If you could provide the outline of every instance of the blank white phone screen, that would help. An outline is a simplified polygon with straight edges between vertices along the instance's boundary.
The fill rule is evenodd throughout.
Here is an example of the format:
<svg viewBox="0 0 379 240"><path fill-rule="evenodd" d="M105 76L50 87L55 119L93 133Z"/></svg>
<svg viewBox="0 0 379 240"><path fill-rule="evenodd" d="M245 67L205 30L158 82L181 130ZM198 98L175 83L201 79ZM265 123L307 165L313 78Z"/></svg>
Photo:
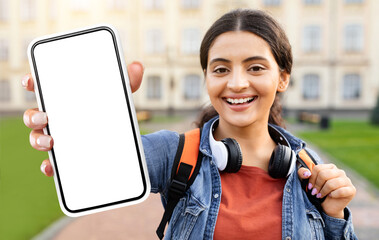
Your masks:
<svg viewBox="0 0 379 240"><path fill-rule="evenodd" d="M60 186L60 194L66 209L71 212L80 211L142 197L146 190L146 185L143 174L140 154L134 129L128 96L124 84L129 84L122 70L113 32L106 29L100 29L75 35L52 39L35 44L32 53L37 79L40 89L39 93L43 107L47 114L49 123L48 130L54 140L53 152L55 169Z"/></svg>

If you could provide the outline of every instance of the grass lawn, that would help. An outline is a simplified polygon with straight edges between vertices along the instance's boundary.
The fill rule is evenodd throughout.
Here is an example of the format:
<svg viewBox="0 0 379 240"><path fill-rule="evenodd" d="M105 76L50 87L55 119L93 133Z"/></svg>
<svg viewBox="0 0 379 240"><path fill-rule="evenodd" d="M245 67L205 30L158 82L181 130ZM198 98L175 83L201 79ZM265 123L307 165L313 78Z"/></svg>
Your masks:
<svg viewBox="0 0 379 240"><path fill-rule="evenodd" d="M329 154L333 157L350 167L370 181L379 188L379 127L371 125L367 122L359 121L335 120L337 121L332 121L330 130L324 131L318 131L298 132L297 134L305 140L313 143Z"/></svg>
<svg viewBox="0 0 379 240"><path fill-rule="evenodd" d="M9 240L18 239L29 239L34 236L55 220L63 215L60 210L55 189L53 178L45 177L39 170L42 160L47 159L49 154L32 149L29 143L29 129L25 127L21 118L6 118L0 120L0 239L5 239Z"/></svg>

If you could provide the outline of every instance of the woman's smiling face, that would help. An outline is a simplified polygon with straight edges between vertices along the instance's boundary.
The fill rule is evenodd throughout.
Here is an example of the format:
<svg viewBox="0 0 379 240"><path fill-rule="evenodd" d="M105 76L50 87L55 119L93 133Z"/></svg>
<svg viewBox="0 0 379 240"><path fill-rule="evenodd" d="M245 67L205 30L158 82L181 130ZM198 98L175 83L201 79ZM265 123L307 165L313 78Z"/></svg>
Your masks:
<svg viewBox="0 0 379 240"><path fill-rule="evenodd" d="M208 63L205 75L208 92L212 104L220 116L220 120L232 126L241 127L246 127L256 122L259 122L267 124L269 116L270 109L273 103L277 92L282 92L286 90L289 80L289 74L280 70L276 61L267 42L258 36L252 33L244 31L236 31L220 34L214 41L208 53Z"/></svg>

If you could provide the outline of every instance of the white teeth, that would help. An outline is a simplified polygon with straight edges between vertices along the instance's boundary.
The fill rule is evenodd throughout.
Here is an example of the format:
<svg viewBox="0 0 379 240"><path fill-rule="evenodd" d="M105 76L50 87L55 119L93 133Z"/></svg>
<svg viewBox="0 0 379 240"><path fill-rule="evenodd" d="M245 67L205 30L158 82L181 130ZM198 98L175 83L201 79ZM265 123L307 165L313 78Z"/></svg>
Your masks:
<svg viewBox="0 0 379 240"><path fill-rule="evenodd" d="M245 103L254 99L256 97L249 97L247 98L241 98L237 99L229 98L226 99L227 102L233 104L240 104Z"/></svg>

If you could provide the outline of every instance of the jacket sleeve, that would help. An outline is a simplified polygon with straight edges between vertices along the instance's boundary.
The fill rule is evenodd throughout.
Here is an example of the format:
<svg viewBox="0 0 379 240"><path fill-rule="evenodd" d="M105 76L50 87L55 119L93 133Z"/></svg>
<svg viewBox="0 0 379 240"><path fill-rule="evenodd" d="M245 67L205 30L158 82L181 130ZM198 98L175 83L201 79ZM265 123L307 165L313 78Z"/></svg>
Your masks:
<svg viewBox="0 0 379 240"><path fill-rule="evenodd" d="M325 239L335 240L339 239L354 240L358 239L354 231L351 212L347 206L344 210L345 215L345 219L341 219L335 218L329 216L323 212L321 213L324 220L325 225L324 230Z"/></svg>
<svg viewBox="0 0 379 240"><path fill-rule="evenodd" d="M335 218L329 216L323 212L321 212L325 225L324 230L325 239L335 240L344 239L349 240L353 240L358 239L356 235L355 234L352 221L352 217L350 209L347 206L344 210L345 215L345 219L341 219ZM323 164L323 163L322 159L318 156L316 152L308 148L305 148L308 152L314 159L318 164Z"/></svg>
<svg viewBox="0 0 379 240"><path fill-rule="evenodd" d="M164 130L150 134L141 136L147 166L150 180L151 188L151 193L165 192L169 182L171 175L171 171L179 140L179 135L175 132Z"/></svg>

